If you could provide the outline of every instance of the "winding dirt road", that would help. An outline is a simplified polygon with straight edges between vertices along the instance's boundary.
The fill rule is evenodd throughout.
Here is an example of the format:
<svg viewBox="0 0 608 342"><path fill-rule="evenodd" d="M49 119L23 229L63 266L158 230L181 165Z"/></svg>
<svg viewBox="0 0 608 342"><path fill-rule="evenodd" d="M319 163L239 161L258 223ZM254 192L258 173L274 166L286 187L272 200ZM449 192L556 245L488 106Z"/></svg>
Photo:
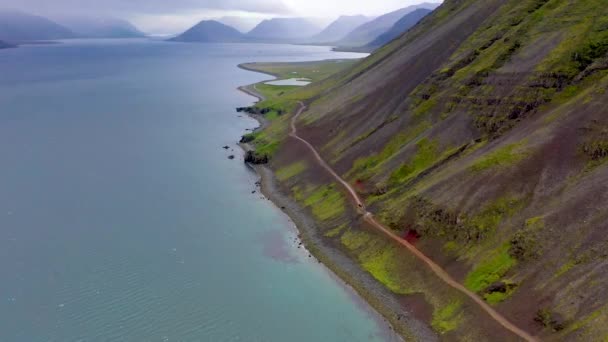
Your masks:
<svg viewBox="0 0 608 342"><path fill-rule="evenodd" d="M405 247L417 258L424 262L431 270L436 275L444 282L451 287L457 290L470 298L498 323L508 330L525 340L531 342L537 342L537 339L513 324L494 309L482 299L459 283L455 280L444 270L432 260L420 251L413 245L397 235L391 230L377 221L371 212L367 211L363 201L349 183L340 177L325 161L313 146L306 140L298 136L296 124L298 118L307 108L304 103L299 102L300 107L291 121L291 131L289 136L297 140L306 145L320 165L338 181L348 192L357 206L359 211L364 215L364 220L372 226L382 232L396 242Z"/></svg>

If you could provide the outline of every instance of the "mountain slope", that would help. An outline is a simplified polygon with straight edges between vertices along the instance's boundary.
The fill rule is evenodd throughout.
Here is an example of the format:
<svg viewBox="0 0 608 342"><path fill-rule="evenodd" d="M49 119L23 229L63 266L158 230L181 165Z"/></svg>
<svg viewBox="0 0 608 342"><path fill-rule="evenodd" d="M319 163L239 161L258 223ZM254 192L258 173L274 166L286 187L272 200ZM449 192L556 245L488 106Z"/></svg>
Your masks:
<svg viewBox="0 0 608 342"><path fill-rule="evenodd" d="M56 18L56 21L71 30L77 37L84 38L136 38L145 37L145 35L129 22L121 19L109 18L97 18L75 17L65 17L61 18Z"/></svg>
<svg viewBox="0 0 608 342"><path fill-rule="evenodd" d="M216 21L211 20L209 21L202 21L185 32L169 40L171 41L180 42L206 42L210 43L229 42L239 42L243 40L244 35L235 29Z"/></svg>
<svg viewBox="0 0 608 342"><path fill-rule="evenodd" d="M356 28L370 21L371 19L365 16L359 15L357 16L342 16L333 22L321 32L310 39L312 42L321 43L331 43L339 41Z"/></svg>
<svg viewBox="0 0 608 342"><path fill-rule="evenodd" d="M73 38L75 34L67 28L56 23L46 18L15 11L8 11L0 10L0 39L11 42L39 40L47 40Z"/></svg>
<svg viewBox="0 0 608 342"><path fill-rule="evenodd" d="M376 218L415 245L470 290L478 294L519 327L547 340L598 341L608 336L608 278L606 252L608 245L608 91L608 9L603 1L515 0L448 0L422 22L357 65L326 80L282 96L286 98L305 99L310 107L297 122L298 134L310 142L342 177L355 187ZM399 298L427 311L429 323L445 340L510 340L514 337L495 325L467 299L446 289L410 255L365 225L357 211L351 209L345 194L294 139L288 139L277 120L258 143L282 140L269 165L280 175L282 191L291 195L313 216L326 243L344 252ZM397 327L400 320L389 317Z"/></svg>
<svg viewBox="0 0 608 342"><path fill-rule="evenodd" d="M308 20L303 18L273 18L275 19L264 20L246 35L249 39L258 41L279 42L296 42L313 36L320 32L319 28Z"/></svg>
<svg viewBox="0 0 608 342"><path fill-rule="evenodd" d="M367 45L382 34L391 29L393 25L406 15L418 9L423 8L432 10L438 7L440 4L432 3L424 3L416 5L409 6L390 13L388 13L362 25L358 27L343 38L338 43L339 46L348 47L357 47Z"/></svg>
<svg viewBox="0 0 608 342"><path fill-rule="evenodd" d="M388 43L401 35L408 30L414 26L421 20L433 11L426 9L418 9L406 15L396 23L393 27L383 34L378 37L372 42L365 46L366 49L372 51Z"/></svg>
<svg viewBox="0 0 608 342"><path fill-rule="evenodd" d="M216 20L222 23L236 29L240 32L245 33L250 31L262 21L257 18L253 18L233 16L226 16Z"/></svg>

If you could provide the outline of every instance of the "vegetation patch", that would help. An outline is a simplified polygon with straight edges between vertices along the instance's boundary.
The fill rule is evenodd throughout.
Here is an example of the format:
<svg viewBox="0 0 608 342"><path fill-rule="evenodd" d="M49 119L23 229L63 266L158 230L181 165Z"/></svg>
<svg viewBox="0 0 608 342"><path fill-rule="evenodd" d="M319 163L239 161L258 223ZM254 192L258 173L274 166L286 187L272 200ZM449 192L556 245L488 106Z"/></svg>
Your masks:
<svg viewBox="0 0 608 342"><path fill-rule="evenodd" d="M326 232L325 235L325 236L329 238L333 238L339 236L347 227L347 225L345 224L337 227Z"/></svg>
<svg viewBox="0 0 608 342"><path fill-rule="evenodd" d="M514 165L525 158L526 154L523 150L525 143L521 142L515 144L511 144L498 149L480 158L471 166L471 170L475 172L479 172L499 167L505 167Z"/></svg>
<svg viewBox="0 0 608 342"><path fill-rule="evenodd" d="M470 225L474 226L475 238L478 240L482 240L488 235L494 232L503 221L504 219L512 216L522 208L524 204L523 200L513 197L504 197L498 199L484 208L481 212L474 216L470 220Z"/></svg>
<svg viewBox="0 0 608 342"><path fill-rule="evenodd" d="M472 291L476 292L480 292L484 290L494 283L502 279L510 269L516 265L516 260L508 253L509 249L509 244L505 244L486 258L479 262L467 276L464 283L465 286Z"/></svg>
<svg viewBox="0 0 608 342"><path fill-rule="evenodd" d="M410 163L405 163L390 175L389 184L397 184L402 183L413 178L426 169L434 164L438 158L438 143L425 138L417 142L417 152L413 157Z"/></svg>
<svg viewBox="0 0 608 342"><path fill-rule="evenodd" d="M443 307L436 309L433 314L432 325L435 330L442 334L452 331L458 328L460 324L464 321L464 316L462 312L462 302L458 300L459 301L454 301L447 305Z"/></svg>
<svg viewBox="0 0 608 342"><path fill-rule="evenodd" d="M360 256L361 264L365 270L369 272L373 277L383 284L393 292L399 294L406 294L410 293L404 285L399 279L398 274L399 274L397 266L397 254L396 247L391 246L382 245L376 245L368 246L364 252Z"/></svg>
<svg viewBox="0 0 608 342"><path fill-rule="evenodd" d="M380 153L367 157L356 160L354 164L353 169L349 172L348 176L358 176L362 179L367 179L371 177L380 166L383 163L391 159L396 153L400 151L402 147L414 139L427 129L432 125L427 121L425 121L409 129L407 132L398 134L392 138Z"/></svg>
<svg viewBox="0 0 608 342"><path fill-rule="evenodd" d="M336 190L334 185L320 186L316 191L312 192L304 201L304 205L311 208L313 215L319 220L324 221L340 217L346 210L346 201L342 193Z"/></svg>
<svg viewBox="0 0 608 342"><path fill-rule="evenodd" d="M357 250L366 245L370 241L371 237L370 235L364 232L359 232L351 230L345 232L341 237L341 243L345 246L350 250Z"/></svg>
<svg viewBox="0 0 608 342"><path fill-rule="evenodd" d="M541 230L545 228L544 217L536 217L527 220L523 228L517 231L512 239L511 238L509 253L512 257L519 261L524 261L537 258L541 255L541 250L539 234Z"/></svg>
<svg viewBox="0 0 608 342"><path fill-rule="evenodd" d="M292 178L304 172L307 168L306 162L302 161L297 162L282 168L278 169L275 174L278 180L282 182Z"/></svg>

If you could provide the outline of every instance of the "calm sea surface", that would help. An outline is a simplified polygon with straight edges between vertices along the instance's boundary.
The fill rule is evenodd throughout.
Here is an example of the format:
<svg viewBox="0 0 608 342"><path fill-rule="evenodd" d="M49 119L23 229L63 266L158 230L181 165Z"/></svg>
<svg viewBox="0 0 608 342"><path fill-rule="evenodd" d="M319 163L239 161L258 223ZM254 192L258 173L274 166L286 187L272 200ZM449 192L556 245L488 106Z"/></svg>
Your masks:
<svg viewBox="0 0 608 342"><path fill-rule="evenodd" d="M354 341L387 340L384 329L352 294L293 243L297 231L281 211L252 191L257 177L243 165L236 142L246 129L257 126L251 119L239 117L233 108L251 104L254 99L237 91L237 86L263 80L269 77L237 69L236 64L253 61L297 61L353 57L357 55L329 52L329 48L279 45L232 45L178 44L148 41L76 41L0 51L0 341ZM238 155L236 160L227 159L230 154ZM225 144L235 150L223 150Z"/></svg>

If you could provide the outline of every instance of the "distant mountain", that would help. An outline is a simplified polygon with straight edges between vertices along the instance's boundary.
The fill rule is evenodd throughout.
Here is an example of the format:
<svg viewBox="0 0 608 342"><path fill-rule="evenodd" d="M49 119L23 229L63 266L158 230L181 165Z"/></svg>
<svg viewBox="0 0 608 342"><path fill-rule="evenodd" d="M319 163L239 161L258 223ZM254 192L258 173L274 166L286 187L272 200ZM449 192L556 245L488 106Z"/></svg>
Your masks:
<svg viewBox="0 0 608 342"><path fill-rule="evenodd" d="M65 17L61 18L56 18L56 21L71 30L77 37L86 38L133 38L144 37L145 35L129 22L121 19L111 18L98 18L76 17Z"/></svg>
<svg viewBox="0 0 608 342"><path fill-rule="evenodd" d="M317 34L322 30L319 27L308 20L303 18L276 18L263 21L247 34L247 38L251 40L263 42L300 42Z"/></svg>
<svg viewBox="0 0 608 342"><path fill-rule="evenodd" d="M439 6L439 3L422 3L420 4L411 6L386 14L360 26L347 35L346 37L338 42L338 46L349 47L355 47L364 46L370 43L378 37L392 28L393 25L406 15L418 9L423 8L433 10Z"/></svg>
<svg viewBox="0 0 608 342"><path fill-rule="evenodd" d="M344 38L348 34L358 27L373 19L362 15L358 15L356 16L342 16L340 17L332 23L320 33L311 38L311 41L317 43L331 43L336 42Z"/></svg>
<svg viewBox="0 0 608 342"><path fill-rule="evenodd" d="M385 45L401 35L417 24L421 20L433 11L429 9L418 9L406 15L393 26L390 30L381 35L365 47L370 50L374 50Z"/></svg>
<svg viewBox="0 0 608 342"><path fill-rule="evenodd" d="M257 26L261 21L261 19L253 18L242 17L232 16L226 16L216 20L221 23L234 28L243 33L247 33Z"/></svg>
<svg viewBox="0 0 608 342"><path fill-rule="evenodd" d="M4 11L0 10L0 39L10 42L15 42L39 40L46 40L74 38L75 34L69 29L43 17L28 14L16 11Z"/></svg>
<svg viewBox="0 0 608 342"><path fill-rule="evenodd" d="M181 42L207 42L211 43L213 42L217 43L224 42L239 42L244 40L244 36L242 33L231 27L214 20L208 20L206 21L202 21L177 37L170 39L170 41Z"/></svg>

